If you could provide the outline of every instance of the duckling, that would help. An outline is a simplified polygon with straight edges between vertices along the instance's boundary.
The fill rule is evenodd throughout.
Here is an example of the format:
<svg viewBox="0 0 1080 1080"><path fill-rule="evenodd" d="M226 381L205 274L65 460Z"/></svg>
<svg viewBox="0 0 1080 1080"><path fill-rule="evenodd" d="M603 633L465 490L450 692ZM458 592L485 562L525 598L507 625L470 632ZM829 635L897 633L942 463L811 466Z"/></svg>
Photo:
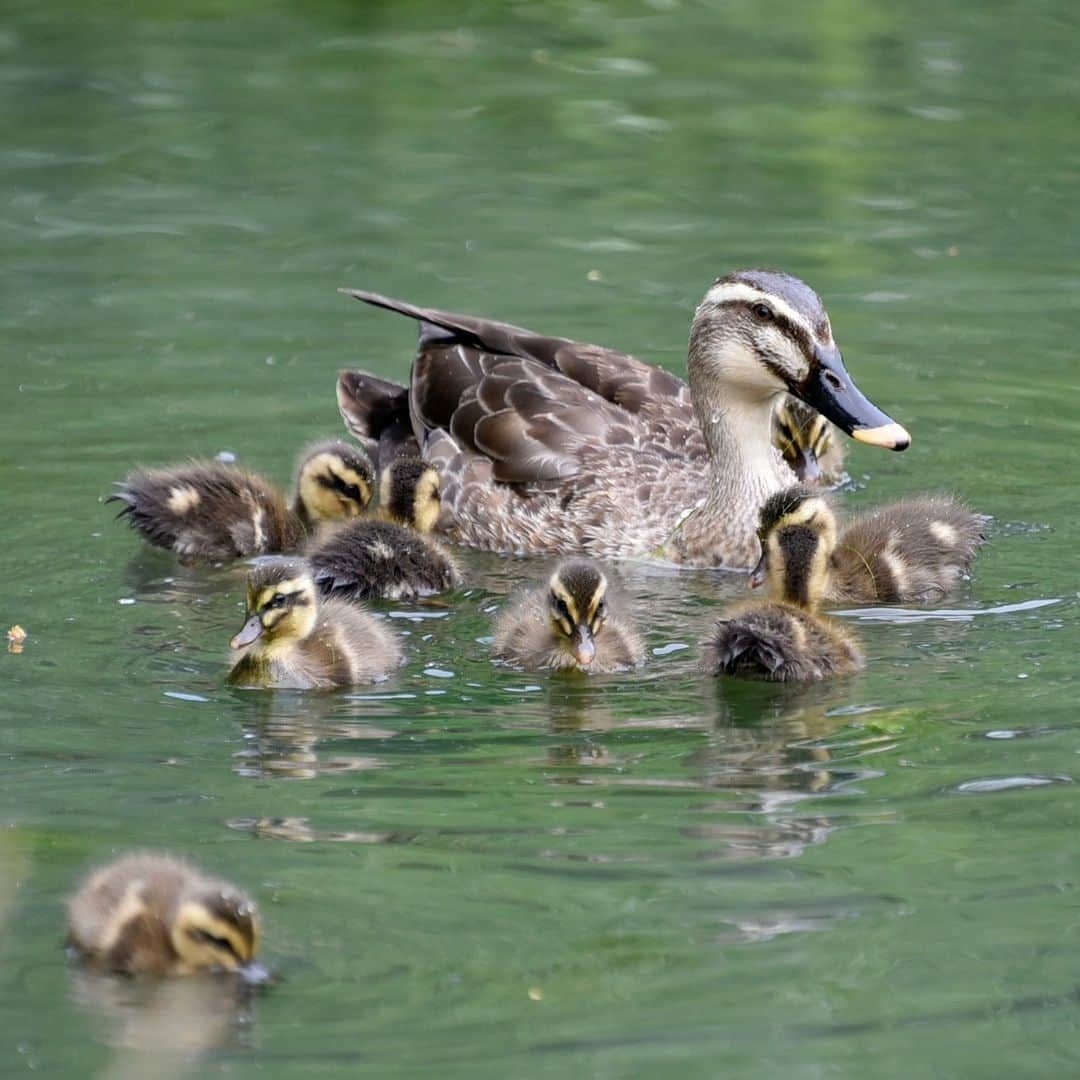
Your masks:
<svg viewBox="0 0 1080 1080"><path fill-rule="evenodd" d="M89 874L69 903L69 942L92 968L126 974L182 975L205 970L219 969L238 972L249 981L263 981L269 976L254 960L259 938L259 921L255 905L245 893L229 883L208 877L186 861L162 854L128 854Z"/></svg>
<svg viewBox="0 0 1080 1080"><path fill-rule="evenodd" d="M635 667L644 660L642 641L616 599L609 594L607 577L596 563L586 560L570 560L557 565L546 587L532 591L500 618L495 631L493 654L496 658L520 665L527 670L577 670L604 673Z"/></svg>
<svg viewBox="0 0 1080 1080"><path fill-rule="evenodd" d="M836 522L825 501L817 497L802 504L805 511L796 520L776 506L786 491L767 499L760 516L760 540L767 560L770 601L737 604L718 621L713 637L705 643L702 665L707 673L715 675L745 675L772 681L813 681L852 673L864 665L863 655L852 638L833 622L815 614L829 579L829 560L836 543Z"/></svg>
<svg viewBox="0 0 1080 1080"><path fill-rule="evenodd" d="M365 520L349 523L307 553L316 583L324 596L350 600L380 598L409 600L455 588L461 581L460 569L448 551L428 535L440 514L439 475L435 467L417 458L394 458L380 476L379 513L385 520Z"/></svg>
<svg viewBox="0 0 1080 1080"><path fill-rule="evenodd" d="M975 553L985 539L982 533L983 519L948 495L909 497L856 516L841 529L834 550L830 553L825 598L837 603L925 603L940 600L952 590L969 567ZM762 509L762 527L771 530L801 523L822 513L832 514L821 494L807 487L795 486L770 498ZM759 584L770 572L770 551L764 547L762 557L750 580Z"/></svg>
<svg viewBox="0 0 1080 1080"><path fill-rule="evenodd" d="M229 673L231 684L294 689L335 688L384 679L402 658L396 637L367 612L335 599L320 600L309 563L298 559L280 559L257 566L249 575L247 586L247 621L230 642L231 648L243 651Z"/></svg>
<svg viewBox="0 0 1080 1080"><path fill-rule="evenodd" d="M838 437L838 429L820 413L791 395L783 395L773 415L772 440L800 482L810 485L831 486L839 483L844 477L844 448Z"/></svg>
<svg viewBox="0 0 1080 1080"><path fill-rule="evenodd" d="M197 460L185 465L131 472L119 491L105 500L125 503L120 514L150 542L184 557L237 558L298 550L307 535L317 530L323 523L356 517L365 510L372 496L373 470L364 450L339 440L327 440L306 447L298 460L293 506L287 506L284 496L260 475L238 467L216 461Z"/></svg>

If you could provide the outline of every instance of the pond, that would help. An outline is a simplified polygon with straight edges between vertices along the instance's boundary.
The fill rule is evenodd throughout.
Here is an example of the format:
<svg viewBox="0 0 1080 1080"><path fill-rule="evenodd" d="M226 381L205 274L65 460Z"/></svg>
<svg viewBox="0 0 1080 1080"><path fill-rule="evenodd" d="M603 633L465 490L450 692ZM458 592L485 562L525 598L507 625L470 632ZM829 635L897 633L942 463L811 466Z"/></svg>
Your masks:
<svg viewBox="0 0 1080 1080"><path fill-rule="evenodd" d="M1075 19L1070 7L1039 0L1020 9L841 1L821 5L621 0L615 3L289 3L34 4L13 0L0 27L0 176L3 186L3 626L25 626L25 646L0 655L0 1071L7 1075L255 1075L774 1076L1066 1075L1077 1071L1077 617L1075 449L1080 440L1075 334L1078 255ZM635 675L577 678L526 675L488 661L493 613L546 563L463 552L466 586L428 604L376 606L404 637L408 663L388 684L342 693L259 693L226 687L227 640L241 625L244 566L185 566L141 543L102 501L130 467L228 451L284 484L304 440L341 431L333 384L343 366L405 378L415 330L336 292L352 285L622 348L683 374L690 313L715 275L750 265L778 265L807 279L824 298L849 368L864 390L914 435L904 455L849 443L847 511L917 491L950 490L993 519L970 581L942 608L847 613L870 661L861 676L807 690L705 680L697 674L698 642L724 604L745 593L742 576L630 563L615 566L647 637L648 663ZM264 959L282 978L248 1003L225 1000L217 983L162 986L82 977L63 956L64 901L85 869L131 847L179 851L250 889L265 915Z"/></svg>

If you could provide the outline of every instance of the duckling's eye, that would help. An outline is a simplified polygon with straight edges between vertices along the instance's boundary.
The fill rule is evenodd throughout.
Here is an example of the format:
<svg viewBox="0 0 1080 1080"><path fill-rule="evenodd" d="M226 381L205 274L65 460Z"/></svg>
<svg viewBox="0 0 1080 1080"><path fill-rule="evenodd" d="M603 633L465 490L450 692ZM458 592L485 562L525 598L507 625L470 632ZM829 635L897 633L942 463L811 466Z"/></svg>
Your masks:
<svg viewBox="0 0 1080 1080"><path fill-rule="evenodd" d="M771 307L767 304L758 302L751 306L751 310L754 316L762 322L772 321L774 318L774 313Z"/></svg>
<svg viewBox="0 0 1080 1080"><path fill-rule="evenodd" d="M227 952L238 959L240 959L237 954L232 942L226 938L220 937L199 929L188 930L188 935L192 940L202 944L206 944L220 951Z"/></svg>
<svg viewBox="0 0 1080 1080"><path fill-rule="evenodd" d="M559 615L569 620L570 616L568 607L562 597L552 592L550 599L551 605Z"/></svg>
<svg viewBox="0 0 1080 1080"><path fill-rule="evenodd" d="M264 610L282 607L286 604L287 598L285 594L277 593L268 601L264 605Z"/></svg>
<svg viewBox="0 0 1080 1080"><path fill-rule="evenodd" d="M361 492L358 486L354 484L348 484L343 487L344 494L353 501L358 502L362 502L363 501Z"/></svg>

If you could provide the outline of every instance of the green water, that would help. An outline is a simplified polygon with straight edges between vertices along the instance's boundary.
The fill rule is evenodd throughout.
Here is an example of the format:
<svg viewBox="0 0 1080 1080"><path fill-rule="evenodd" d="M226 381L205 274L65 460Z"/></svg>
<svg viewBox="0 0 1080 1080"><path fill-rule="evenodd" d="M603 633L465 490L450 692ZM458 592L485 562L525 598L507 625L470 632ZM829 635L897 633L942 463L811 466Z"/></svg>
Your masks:
<svg viewBox="0 0 1080 1080"><path fill-rule="evenodd" d="M859 1077L1073 1075L1080 1067L1076 661L1077 408L1077 18L1066 3L993 4L780 3L224 4L6 3L0 26L2 629L19 622L30 634L22 653L0 653L0 1074L273 1077L378 1075ZM740 579L633 565L620 568L651 650L634 677L553 679L493 668L484 655L492 610L540 564L467 555L468 587L417 612L386 607L410 657L400 677L368 693L266 695L224 687L226 640L241 625L242 567L186 568L141 545L100 500L131 466L230 450L283 483L305 438L340 431L332 384L342 365L405 376L414 328L335 293L354 285L625 348L682 372L690 312L714 275L758 263L804 275L824 297L851 372L916 440L903 456L852 445L850 508L929 488L955 490L993 518L989 544L948 614L851 616L871 662L856 680L807 690L707 683L695 674L696 643ZM78 977L62 955L63 900L86 867L130 846L176 849L251 889L266 916L264 957L283 980L235 1010L214 985L165 988ZM195 1049L174 1053L178 1029Z"/></svg>

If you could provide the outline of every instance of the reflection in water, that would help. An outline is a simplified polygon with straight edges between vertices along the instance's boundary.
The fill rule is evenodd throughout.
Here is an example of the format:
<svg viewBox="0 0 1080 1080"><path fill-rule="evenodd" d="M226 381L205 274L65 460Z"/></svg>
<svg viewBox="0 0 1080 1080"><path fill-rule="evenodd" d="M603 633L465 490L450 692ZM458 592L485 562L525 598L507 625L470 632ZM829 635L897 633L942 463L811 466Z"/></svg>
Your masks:
<svg viewBox="0 0 1080 1080"><path fill-rule="evenodd" d="M142 1080L151 1075L157 1080L169 1080L195 1071L207 1053L218 1048L249 1046L254 1014L253 991L231 976L197 975L173 979L145 979L96 974L75 968L72 973L72 996L77 1005L100 1017L108 1029L104 1040L114 1051L100 1075L111 1080Z"/></svg>
<svg viewBox="0 0 1080 1080"><path fill-rule="evenodd" d="M369 754L335 753L317 752L320 741L333 740L337 744L355 741L367 742L392 738L394 732L362 723L327 719L337 703L332 695L277 692L247 696L252 703L249 715L243 725L246 747L235 755L234 771L239 775L252 778L312 779L321 775L370 771L388 765L388 761Z"/></svg>
<svg viewBox="0 0 1080 1080"><path fill-rule="evenodd" d="M366 844L408 843L416 837L417 833L318 829L311 825L307 817L283 817L240 818L227 821L227 827L240 831L246 831L256 838L283 840L308 843L317 842L338 842Z"/></svg>
<svg viewBox="0 0 1080 1080"><path fill-rule="evenodd" d="M844 740L839 750L828 738L851 720L850 709L832 710L848 698L842 688L815 686L776 690L751 687L746 694L720 700L720 716L707 746L691 755L688 764L702 772L706 787L730 791L735 795L707 805L706 812L718 815L716 820L686 828L683 834L722 842L708 853L707 858L738 860L747 857L789 858L800 855L808 846L824 843L841 821L824 813L798 814L796 805L807 798L831 795L855 781L881 774L848 760L868 751L894 747L894 737L880 734ZM764 692L771 700L761 701Z"/></svg>

